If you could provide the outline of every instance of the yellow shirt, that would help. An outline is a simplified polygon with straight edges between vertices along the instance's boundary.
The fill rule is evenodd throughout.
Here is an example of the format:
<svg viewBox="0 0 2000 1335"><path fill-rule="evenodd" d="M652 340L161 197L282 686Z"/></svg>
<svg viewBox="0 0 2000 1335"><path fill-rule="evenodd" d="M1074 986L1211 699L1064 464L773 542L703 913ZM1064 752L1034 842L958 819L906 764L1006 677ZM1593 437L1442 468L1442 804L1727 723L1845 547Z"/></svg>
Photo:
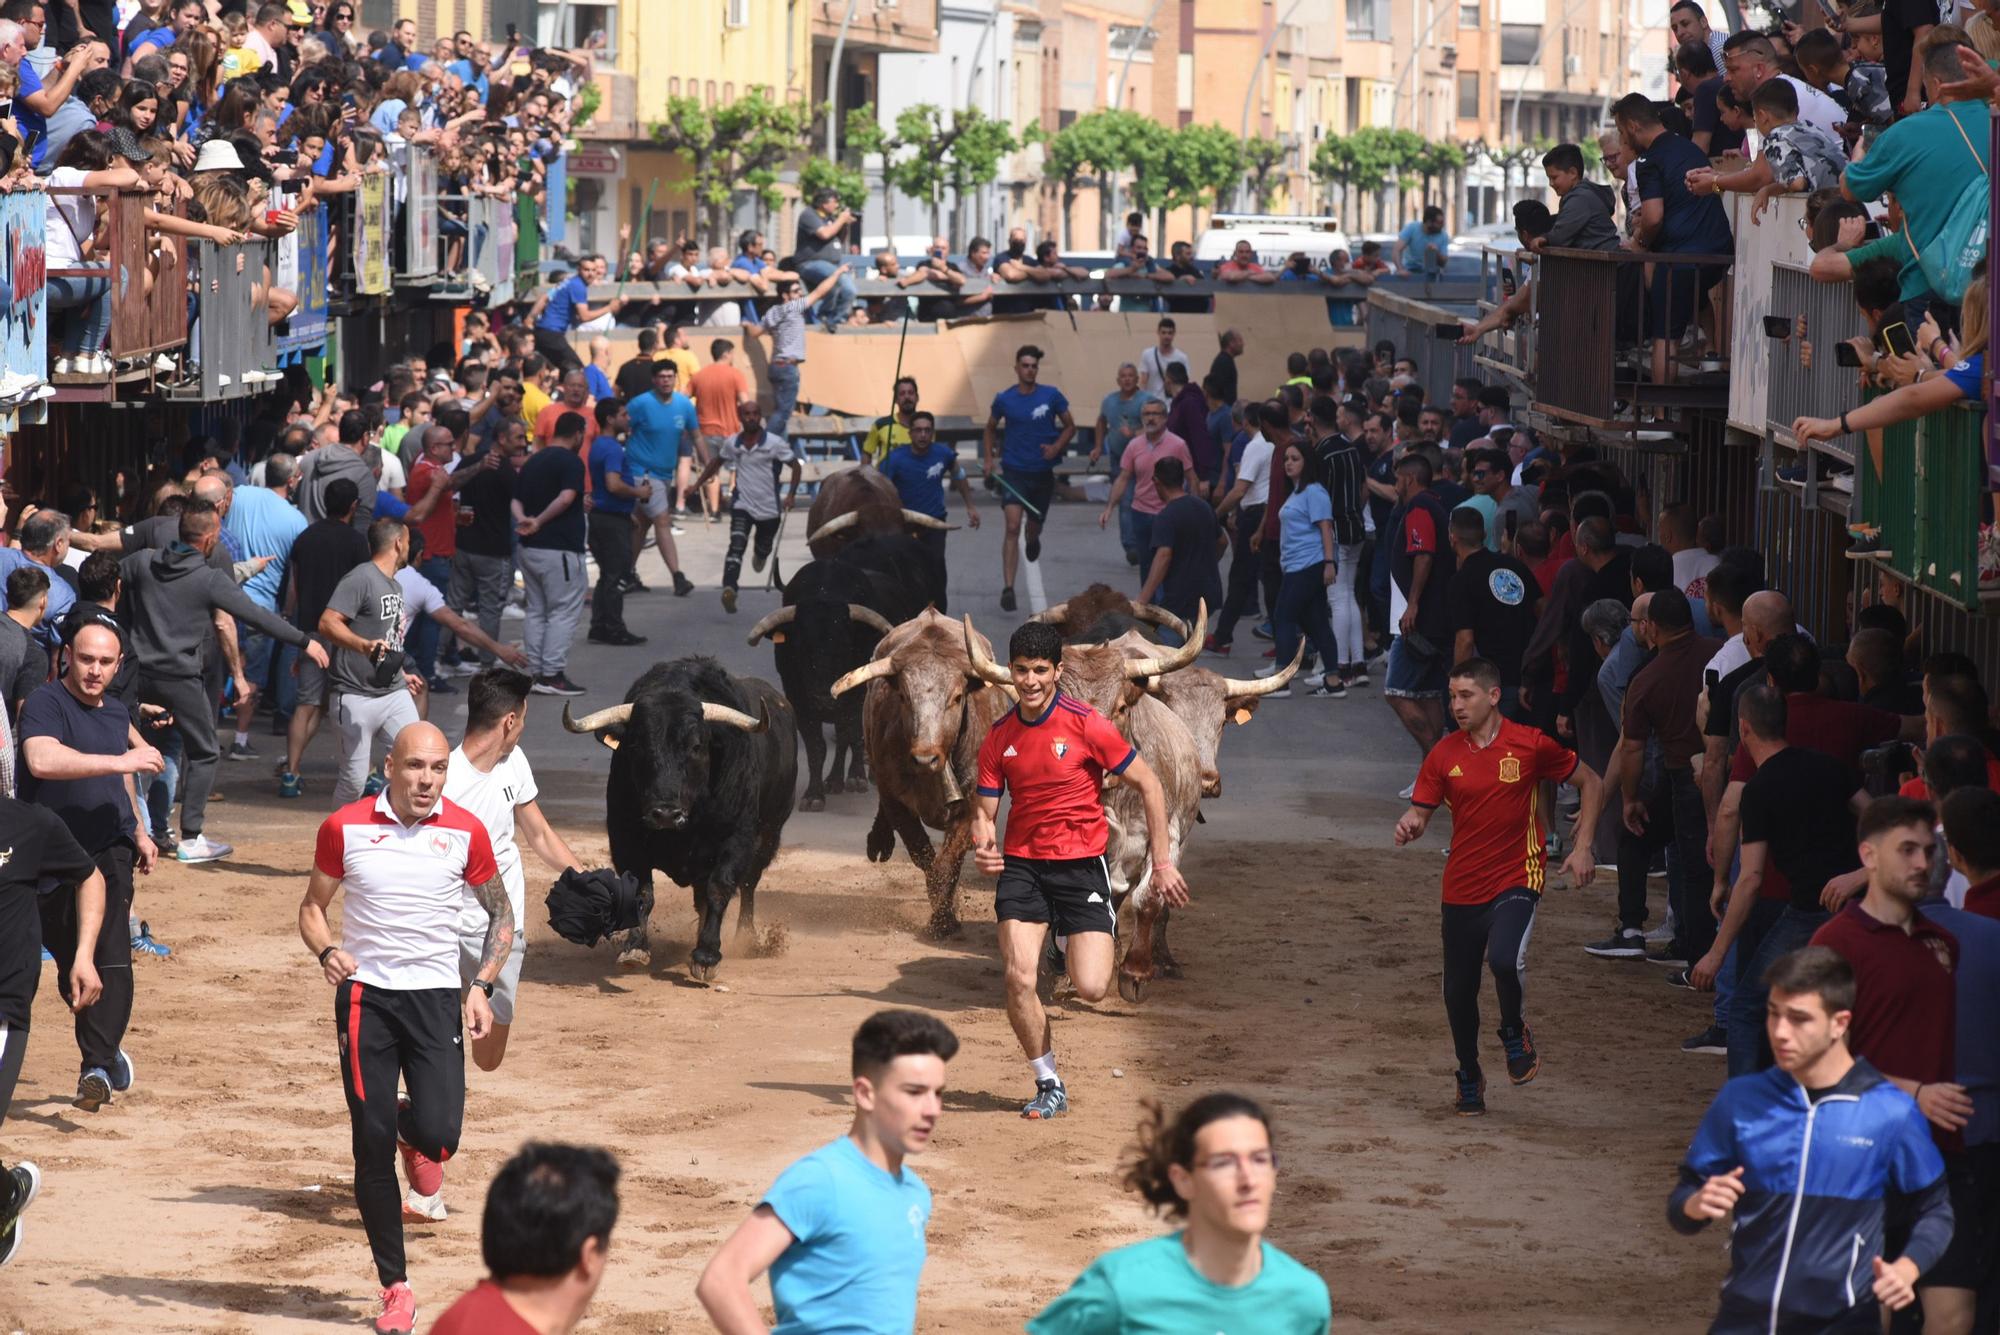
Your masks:
<svg viewBox="0 0 2000 1335"><path fill-rule="evenodd" d="M666 348L655 353L655 361L665 360L673 363L678 369L676 392L692 396L692 379L700 367L694 353L688 349L678 348Z"/></svg>
<svg viewBox="0 0 2000 1335"><path fill-rule="evenodd" d="M862 446L862 451L865 461L878 467L895 448L912 443L908 428L891 416L879 419L864 439Z"/></svg>
<svg viewBox="0 0 2000 1335"><path fill-rule="evenodd" d="M522 390L522 416L525 422L532 430L542 410L548 406L553 400L551 396L545 393L534 383L524 383Z"/></svg>
<svg viewBox="0 0 2000 1335"><path fill-rule="evenodd" d="M256 51L245 46L232 48L223 53L221 60L222 81L227 81L257 72L263 65L262 59Z"/></svg>

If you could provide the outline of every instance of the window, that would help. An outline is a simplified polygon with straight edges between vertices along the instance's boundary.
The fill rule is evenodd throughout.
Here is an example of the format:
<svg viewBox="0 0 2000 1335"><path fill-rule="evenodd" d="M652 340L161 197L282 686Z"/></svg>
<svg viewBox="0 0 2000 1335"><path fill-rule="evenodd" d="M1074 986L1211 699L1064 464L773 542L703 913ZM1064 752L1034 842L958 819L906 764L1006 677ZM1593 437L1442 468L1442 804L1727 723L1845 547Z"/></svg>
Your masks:
<svg viewBox="0 0 2000 1335"><path fill-rule="evenodd" d="M744 28L750 25L750 0L727 0L725 11L725 26L731 28Z"/></svg>
<svg viewBox="0 0 2000 1335"><path fill-rule="evenodd" d="M1459 28L1464 29L1478 29L1481 24L1481 7L1477 0L1472 0L1468 3L1461 3L1459 7Z"/></svg>
<svg viewBox="0 0 2000 1335"><path fill-rule="evenodd" d="M1501 29L1501 61L1503 65L1525 65L1534 63L1537 51L1541 41L1542 30L1540 25L1517 24L1502 24Z"/></svg>
<svg viewBox="0 0 2000 1335"><path fill-rule="evenodd" d="M540 0L534 30L541 46L577 50L593 50L606 59L615 58L617 19L616 4L607 0L598 0L594 3L559 4Z"/></svg>
<svg viewBox="0 0 2000 1335"><path fill-rule="evenodd" d="M1386 41L1390 39L1389 27L1391 0L1346 0L1347 21L1346 26L1347 35L1358 40Z"/></svg>
<svg viewBox="0 0 2000 1335"><path fill-rule="evenodd" d="M1458 98L1457 115L1459 119L1477 119L1480 114L1480 75L1476 72L1462 72L1457 75L1458 87Z"/></svg>

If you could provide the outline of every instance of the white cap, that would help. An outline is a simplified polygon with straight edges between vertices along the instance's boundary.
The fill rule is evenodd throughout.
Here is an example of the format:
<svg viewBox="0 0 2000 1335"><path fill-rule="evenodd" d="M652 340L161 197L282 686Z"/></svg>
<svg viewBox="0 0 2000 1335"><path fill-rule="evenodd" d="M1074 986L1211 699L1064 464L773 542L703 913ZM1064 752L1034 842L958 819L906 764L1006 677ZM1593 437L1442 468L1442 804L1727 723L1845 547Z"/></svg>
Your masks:
<svg viewBox="0 0 2000 1335"><path fill-rule="evenodd" d="M193 172L224 170L244 170L244 165L234 145L225 139L212 138L201 145Z"/></svg>

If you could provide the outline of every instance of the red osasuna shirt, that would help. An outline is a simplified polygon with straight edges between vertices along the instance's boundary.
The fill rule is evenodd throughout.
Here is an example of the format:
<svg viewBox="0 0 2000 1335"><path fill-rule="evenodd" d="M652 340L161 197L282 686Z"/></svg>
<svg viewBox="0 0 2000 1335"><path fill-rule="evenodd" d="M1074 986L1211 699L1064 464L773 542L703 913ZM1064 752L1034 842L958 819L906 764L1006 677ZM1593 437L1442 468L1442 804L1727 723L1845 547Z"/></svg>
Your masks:
<svg viewBox="0 0 2000 1335"><path fill-rule="evenodd" d="M1004 854L1038 859L1065 860L1102 857L1109 835L1100 791L1105 773L1122 774L1138 754L1112 724L1091 707L1058 691L1044 713L1032 722L1023 718L1018 704L993 725L979 752L977 792L991 798L1011 790L1013 803L1005 826Z"/></svg>
<svg viewBox="0 0 2000 1335"><path fill-rule="evenodd" d="M1546 827L1539 805L1539 780L1566 781L1577 767L1577 755L1536 729L1503 719L1493 741L1481 749L1462 731L1447 734L1426 756L1415 784L1413 804L1429 809L1448 804L1453 814L1451 848L1443 878L1443 903L1473 905L1487 903L1512 887L1523 886L1538 893L1544 888Z"/></svg>

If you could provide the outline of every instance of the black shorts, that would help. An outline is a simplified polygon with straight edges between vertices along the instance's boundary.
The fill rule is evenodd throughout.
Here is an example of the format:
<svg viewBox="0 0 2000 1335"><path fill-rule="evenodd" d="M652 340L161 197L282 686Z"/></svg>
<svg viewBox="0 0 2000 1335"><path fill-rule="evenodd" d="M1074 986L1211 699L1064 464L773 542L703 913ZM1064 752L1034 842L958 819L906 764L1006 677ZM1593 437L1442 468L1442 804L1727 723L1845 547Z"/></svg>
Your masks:
<svg viewBox="0 0 2000 1335"><path fill-rule="evenodd" d="M1954 1216L1953 1238L1943 1255L1919 1280L1919 1285L1982 1289L1994 1273L1996 1249L2000 1249L2000 1144L1987 1144L1945 1156L1947 1183ZM1902 1232L1907 1236L1909 1225L1903 1220Z"/></svg>
<svg viewBox="0 0 2000 1335"><path fill-rule="evenodd" d="M1054 495L1055 475L1053 471L1022 472L1002 467L1000 475L1005 485L1001 491L1002 506L1021 506L1024 501L1032 510L1038 522L1046 517Z"/></svg>
<svg viewBox="0 0 2000 1335"><path fill-rule="evenodd" d="M1115 935L1116 915L1108 885L1108 874L1102 858L1062 859L1039 859L1007 855L996 888L996 915L997 919L1051 924L1057 935L1068 937L1091 931Z"/></svg>

